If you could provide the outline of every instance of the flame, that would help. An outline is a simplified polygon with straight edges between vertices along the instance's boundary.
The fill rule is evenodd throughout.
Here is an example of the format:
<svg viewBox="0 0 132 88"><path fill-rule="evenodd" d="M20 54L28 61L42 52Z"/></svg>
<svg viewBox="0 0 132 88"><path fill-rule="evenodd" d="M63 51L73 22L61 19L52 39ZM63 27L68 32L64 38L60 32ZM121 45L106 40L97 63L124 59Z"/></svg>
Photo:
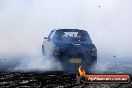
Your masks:
<svg viewBox="0 0 132 88"><path fill-rule="evenodd" d="M86 73L84 69L83 69L81 65L78 69L80 77L81 76L87 75L86 74Z"/></svg>

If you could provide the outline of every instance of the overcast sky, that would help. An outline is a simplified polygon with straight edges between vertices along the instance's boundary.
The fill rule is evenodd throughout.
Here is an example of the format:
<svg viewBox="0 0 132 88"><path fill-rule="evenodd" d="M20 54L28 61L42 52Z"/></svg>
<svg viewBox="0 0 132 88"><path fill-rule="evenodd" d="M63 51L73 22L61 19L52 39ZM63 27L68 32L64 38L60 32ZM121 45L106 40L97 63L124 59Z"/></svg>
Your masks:
<svg viewBox="0 0 132 88"><path fill-rule="evenodd" d="M132 0L0 0L0 54L33 54L37 53L37 54L41 52L41 45L43 41L43 37L48 35L52 29L61 28L77 28L87 30L91 37L93 41L93 42L97 47L99 55L115 55L121 57L132 57L132 9Z"/></svg>

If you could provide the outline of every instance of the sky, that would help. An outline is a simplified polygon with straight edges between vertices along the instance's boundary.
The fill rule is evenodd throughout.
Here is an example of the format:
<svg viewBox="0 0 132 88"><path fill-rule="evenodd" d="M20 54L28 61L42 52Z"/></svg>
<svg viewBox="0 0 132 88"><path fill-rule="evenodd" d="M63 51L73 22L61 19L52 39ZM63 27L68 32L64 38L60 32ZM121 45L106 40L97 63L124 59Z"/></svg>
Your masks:
<svg viewBox="0 0 132 88"><path fill-rule="evenodd" d="M87 30L93 42L96 46L98 50L98 55L99 57L103 57L108 55L120 57L132 57L132 9L131 11L132 5L132 1L130 0L0 0L0 55L32 55L37 54L38 56L41 52L41 44L42 46L44 36L48 36L51 30L59 28L75 28Z"/></svg>

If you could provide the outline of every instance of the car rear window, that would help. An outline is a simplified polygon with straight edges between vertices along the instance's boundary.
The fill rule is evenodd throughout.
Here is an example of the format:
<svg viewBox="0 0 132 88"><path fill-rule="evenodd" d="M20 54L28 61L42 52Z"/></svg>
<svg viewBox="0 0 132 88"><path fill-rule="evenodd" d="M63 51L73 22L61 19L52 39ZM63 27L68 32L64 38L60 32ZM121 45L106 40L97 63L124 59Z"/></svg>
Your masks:
<svg viewBox="0 0 132 88"><path fill-rule="evenodd" d="M61 36L64 37L78 37L76 38L80 37L78 32L63 32L65 33Z"/></svg>

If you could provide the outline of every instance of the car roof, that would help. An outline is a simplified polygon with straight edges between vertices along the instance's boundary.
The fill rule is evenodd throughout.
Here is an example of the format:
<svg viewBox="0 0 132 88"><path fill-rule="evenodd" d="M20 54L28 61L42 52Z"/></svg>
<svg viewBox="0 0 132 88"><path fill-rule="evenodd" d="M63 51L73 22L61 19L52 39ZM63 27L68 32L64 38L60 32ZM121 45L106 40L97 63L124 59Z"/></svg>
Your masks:
<svg viewBox="0 0 132 88"><path fill-rule="evenodd" d="M56 29L56 31L60 31L71 32L79 31L83 31L85 30L75 29Z"/></svg>

